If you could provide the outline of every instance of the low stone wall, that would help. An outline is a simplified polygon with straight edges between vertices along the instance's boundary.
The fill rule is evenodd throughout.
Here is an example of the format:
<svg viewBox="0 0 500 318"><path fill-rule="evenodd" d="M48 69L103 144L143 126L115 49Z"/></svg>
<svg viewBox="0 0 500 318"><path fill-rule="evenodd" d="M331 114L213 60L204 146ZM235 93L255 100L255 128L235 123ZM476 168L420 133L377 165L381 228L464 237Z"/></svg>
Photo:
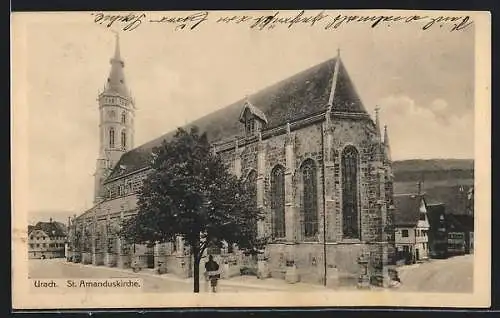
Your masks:
<svg viewBox="0 0 500 318"><path fill-rule="evenodd" d="M325 284L325 274L324 247L322 243L313 242L309 243L286 244L284 243L267 245L265 254L258 255L258 261L248 256L244 256L241 252L213 255L214 259L220 266L221 278L225 279L241 275L241 269L246 268L247 272L262 279L271 277L285 280L290 283L301 282L316 284ZM371 280L373 275L378 279L385 273L383 268L372 266L379 264L382 259L387 258L387 251L381 244L345 243L326 243L326 282L329 287L355 285L362 271L362 266L358 262L358 258L363 252L368 258L366 268ZM107 266L117 266L121 268L128 268L134 266L144 269L152 265L154 255L154 268L158 269L160 273L170 273L181 278L193 277L193 262L191 256L164 250L155 246L154 253L144 245L137 244L134 249L130 248L129 253L122 255L107 253L93 255L88 253L80 254L82 262L86 264L93 261L96 266L102 261ZM200 263L200 277L203 277L204 266L208 258L204 257ZM78 255L78 253L69 252L69 255ZM78 262L78 257L72 260Z"/></svg>
<svg viewBox="0 0 500 318"><path fill-rule="evenodd" d="M122 254L118 256L117 263L117 267L120 268L130 268L131 266L132 259L132 255L123 253Z"/></svg>
<svg viewBox="0 0 500 318"><path fill-rule="evenodd" d="M81 255L81 262L84 264L92 264L92 254L89 252L83 252Z"/></svg>
<svg viewBox="0 0 500 318"><path fill-rule="evenodd" d="M241 258L238 258L236 255L232 254L222 255L220 265L222 273L220 277L224 279L238 276L242 275L241 274L240 270L242 266L241 263Z"/></svg>
<svg viewBox="0 0 500 318"><path fill-rule="evenodd" d="M31 259L40 259L43 255L46 259L57 258L63 258L64 256L64 252L63 250L61 251L44 251L28 252L28 258Z"/></svg>
<svg viewBox="0 0 500 318"><path fill-rule="evenodd" d="M184 278L192 277L192 265L191 256L173 255L169 255L165 257L167 264L167 272L175 275L179 277ZM201 273L201 268L200 270ZM201 263L200 266L201 267Z"/></svg>
<svg viewBox="0 0 500 318"><path fill-rule="evenodd" d="M117 263L117 255L118 254L109 252L104 254L104 261L106 266L111 267L116 267Z"/></svg>
<svg viewBox="0 0 500 318"><path fill-rule="evenodd" d="M104 265L104 253L102 252L97 252L93 254L93 260L92 264L97 266Z"/></svg>

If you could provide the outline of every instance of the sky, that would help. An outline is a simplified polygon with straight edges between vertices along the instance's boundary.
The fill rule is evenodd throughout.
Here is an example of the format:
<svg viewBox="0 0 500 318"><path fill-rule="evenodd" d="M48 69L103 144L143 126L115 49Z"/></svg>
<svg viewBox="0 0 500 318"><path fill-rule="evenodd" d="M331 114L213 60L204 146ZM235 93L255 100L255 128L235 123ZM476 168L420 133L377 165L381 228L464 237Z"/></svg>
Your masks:
<svg viewBox="0 0 500 318"><path fill-rule="evenodd" d="M380 108L380 120L388 126L393 159L436 158L474 158L474 27L453 33L447 28L433 27L426 31L414 25L404 24L372 28L359 24L332 30L315 27L296 26L290 29L279 26L271 30L256 30L244 25L225 25L208 22L190 31L176 30L169 24L144 24L132 31L123 32L115 26L108 28L95 23L89 13L37 13L23 18L27 45L22 59L26 64L26 98L29 116L28 120L29 212L34 219L47 219L52 216L64 221L68 213L79 213L91 207L93 191L93 174L98 153L98 91L102 89L110 69L109 59L113 56L115 36L111 29L120 30L121 54L125 62L125 78L136 102L135 141L137 146L298 72L335 56L339 47L345 66L368 112L373 113L377 104Z"/></svg>

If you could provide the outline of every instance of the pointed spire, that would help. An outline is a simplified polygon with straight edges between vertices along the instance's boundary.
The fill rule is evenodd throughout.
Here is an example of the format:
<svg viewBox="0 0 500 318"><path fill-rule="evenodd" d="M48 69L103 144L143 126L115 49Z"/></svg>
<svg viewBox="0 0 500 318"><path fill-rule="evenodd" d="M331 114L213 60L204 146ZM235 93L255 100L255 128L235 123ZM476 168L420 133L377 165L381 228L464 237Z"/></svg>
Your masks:
<svg viewBox="0 0 500 318"><path fill-rule="evenodd" d="M386 162L391 162L391 153L389 140L387 128L387 125L384 125L384 137L383 141L384 145L384 158Z"/></svg>
<svg viewBox="0 0 500 318"><path fill-rule="evenodd" d="M380 138L381 130L379 116L380 107L377 105L375 108L375 119L376 133Z"/></svg>
<svg viewBox="0 0 500 318"><path fill-rule="evenodd" d="M118 61L121 61L120 48L119 37L119 33L117 32L115 32L116 39L115 44L115 50L114 59Z"/></svg>
<svg viewBox="0 0 500 318"><path fill-rule="evenodd" d="M383 141L387 148L389 145L389 141L387 129L387 125L384 125L384 137Z"/></svg>
<svg viewBox="0 0 500 318"><path fill-rule="evenodd" d="M328 106L330 109L333 105L333 103L335 92L335 88L336 90L338 76L340 63L340 48L338 48L337 51L337 57L335 62L335 66L333 74L332 85L328 102Z"/></svg>
<svg viewBox="0 0 500 318"><path fill-rule="evenodd" d="M124 67L124 62L121 57L119 35L116 31L115 33L116 40L115 45L115 51L113 56L110 60L111 68L110 73L107 79L107 82L105 86L105 93L117 93L123 97L128 97L130 96L128 88L126 87L123 69Z"/></svg>

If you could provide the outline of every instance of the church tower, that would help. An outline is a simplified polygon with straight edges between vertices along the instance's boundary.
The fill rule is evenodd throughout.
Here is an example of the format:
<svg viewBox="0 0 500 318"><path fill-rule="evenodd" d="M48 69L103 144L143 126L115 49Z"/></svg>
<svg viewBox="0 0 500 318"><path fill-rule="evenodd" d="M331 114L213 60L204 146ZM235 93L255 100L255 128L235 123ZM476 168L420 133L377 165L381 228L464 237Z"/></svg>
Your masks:
<svg viewBox="0 0 500 318"><path fill-rule="evenodd" d="M98 96L99 112L100 116L99 127L99 155L97 160L95 176L95 185L94 204L103 199L106 195L103 190L102 183L119 160L122 155L133 148L134 132L134 118L135 104L127 87L124 75L124 63L120 53L119 35L116 33L116 42L114 56L110 59L111 69L103 90Z"/></svg>

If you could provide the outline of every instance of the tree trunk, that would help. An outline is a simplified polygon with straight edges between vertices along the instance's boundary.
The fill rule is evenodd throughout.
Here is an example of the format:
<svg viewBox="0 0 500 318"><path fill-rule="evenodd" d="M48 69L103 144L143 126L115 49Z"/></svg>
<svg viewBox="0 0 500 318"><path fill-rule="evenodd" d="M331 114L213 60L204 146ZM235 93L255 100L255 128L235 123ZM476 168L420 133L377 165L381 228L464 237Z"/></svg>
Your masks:
<svg viewBox="0 0 500 318"><path fill-rule="evenodd" d="M199 263L200 265L199 249L198 244L193 244L193 262L194 260L193 269L193 274L194 282L193 289L194 293L199 293L200 282L199 281Z"/></svg>

